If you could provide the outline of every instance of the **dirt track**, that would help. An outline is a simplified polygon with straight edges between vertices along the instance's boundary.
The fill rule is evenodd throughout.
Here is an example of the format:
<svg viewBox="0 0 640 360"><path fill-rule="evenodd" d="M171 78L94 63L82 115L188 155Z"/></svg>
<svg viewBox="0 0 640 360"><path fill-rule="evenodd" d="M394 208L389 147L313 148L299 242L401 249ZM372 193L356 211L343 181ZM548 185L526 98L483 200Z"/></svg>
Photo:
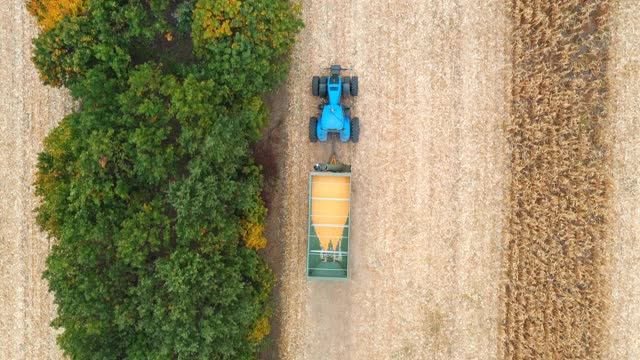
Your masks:
<svg viewBox="0 0 640 360"><path fill-rule="evenodd" d="M38 205L32 191L37 153L42 147L42 140L50 128L71 109L71 102L64 92L41 86L31 60L31 38L36 35L35 23L25 9L23 0L2 0L0 14L0 90L2 99L0 106L0 305L0 359L43 359L60 357L55 344L55 334L48 325L54 315L55 310L46 284L41 278L45 260L50 245L49 241L36 227L32 210Z"/></svg>
<svg viewBox="0 0 640 360"><path fill-rule="evenodd" d="M282 292L280 356L288 359L495 358L497 353L499 273L506 152L501 126L505 122L509 64L506 49L507 22L502 1L489 1L481 7L474 1L351 1L303 1L305 28L298 41L288 85L290 98L286 132L286 198L283 202L286 231ZM360 93L353 115L361 117L361 143L339 145L339 159L353 165L352 234L350 260L351 281L345 282L306 282L305 275L308 173L313 163L327 160L331 146L308 143L308 118L316 113L317 100L310 96L310 78L334 62L353 69L360 78Z"/></svg>

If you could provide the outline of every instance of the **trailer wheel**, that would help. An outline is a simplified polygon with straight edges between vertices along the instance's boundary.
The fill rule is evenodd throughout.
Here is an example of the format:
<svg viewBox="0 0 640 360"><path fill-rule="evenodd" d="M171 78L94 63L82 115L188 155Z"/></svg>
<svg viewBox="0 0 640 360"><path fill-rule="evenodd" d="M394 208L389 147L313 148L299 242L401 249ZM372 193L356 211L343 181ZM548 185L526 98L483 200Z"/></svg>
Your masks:
<svg viewBox="0 0 640 360"><path fill-rule="evenodd" d="M327 77L325 76L321 76L319 82L319 96L323 98L326 98L327 94Z"/></svg>
<svg viewBox="0 0 640 360"><path fill-rule="evenodd" d="M351 78L351 87L350 91L352 96L358 96L358 78L359 77L355 76Z"/></svg>
<svg viewBox="0 0 640 360"><path fill-rule="evenodd" d="M359 119L360 118L356 117L351 120L351 141L354 143L358 143L359 139L360 126L359 125Z"/></svg>
<svg viewBox="0 0 640 360"><path fill-rule="evenodd" d="M318 120L315 116L310 118L309 127L309 136L310 142L314 143L318 141L317 130L317 126Z"/></svg>
<svg viewBox="0 0 640 360"><path fill-rule="evenodd" d="M350 108L343 108L343 116L346 118L350 118L351 116L351 112Z"/></svg>
<svg viewBox="0 0 640 360"><path fill-rule="evenodd" d="M344 97L348 97L351 96L351 80L349 76L345 76L344 78L343 76L342 87L342 93Z"/></svg>
<svg viewBox="0 0 640 360"><path fill-rule="evenodd" d="M312 81L312 92L313 96L318 96L319 94L319 86L320 80L319 76L313 76Z"/></svg>

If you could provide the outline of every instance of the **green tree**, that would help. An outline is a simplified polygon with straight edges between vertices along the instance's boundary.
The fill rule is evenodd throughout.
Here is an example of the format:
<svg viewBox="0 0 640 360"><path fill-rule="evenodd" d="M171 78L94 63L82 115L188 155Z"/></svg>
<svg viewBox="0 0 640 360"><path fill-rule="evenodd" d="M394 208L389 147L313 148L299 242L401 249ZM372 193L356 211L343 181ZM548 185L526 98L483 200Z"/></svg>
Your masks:
<svg viewBox="0 0 640 360"><path fill-rule="evenodd" d="M70 17L65 17L52 28L44 32L33 41L35 46L33 61L39 71L44 83L53 86L70 86L90 70L96 69L111 77L126 79L127 71L131 65L139 64L158 57L158 52L152 51L154 42L174 30L165 17L171 3L167 0L151 0L147 2L139 0L90 0L86 15Z"/></svg>
<svg viewBox="0 0 640 360"><path fill-rule="evenodd" d="M80 110L66 117L46 138L44 151L39 155L36 192L42 199L37 218L40 226L57 240L48 259L45 274L59 311L52 325L63 330L58 340L65 353L74 358L200 358L205 359L254 358L269 328L270 296L274 278L265 261L254 250L260 246L266 210L260 197L262 177L249 152L268 120L268 112L260 93L284 76L287 54L299 25L297 11L285 1L270 1L273 7L247 2L256 12L240 12L248 26L269 20L273 29L296 28L280 35L291 38L278 40L276 49L245 52L240 56L245 67L227 64L236 60L216 57L215 52L233 43L216 45L207 40L205 47L193 47L194 57L173 55L192 47L189 29L201 27L192 2L90 0L86 14L72 18L65 17L35 40L36 50L34 60L46 84L67 86L80 102ZM252 86L250 80L267 58L274 66L259 69L261 78ZM261 43L246 42L246 46L263 47ZM231 65L234 73L220 76ZM247 32L236 25L237 34Z"/></svg>
<svg viewBox="0 0 640 360"><path fill-rule="evenodd" d="M192 37L196 56L203 61L202 67L233 94L251 97L272 89L275 84L284 79L289 65L287 54L293 44L296 35L303 23L298 19L299 9L288 1L278 0L198 0L193 11Z"/></svg>

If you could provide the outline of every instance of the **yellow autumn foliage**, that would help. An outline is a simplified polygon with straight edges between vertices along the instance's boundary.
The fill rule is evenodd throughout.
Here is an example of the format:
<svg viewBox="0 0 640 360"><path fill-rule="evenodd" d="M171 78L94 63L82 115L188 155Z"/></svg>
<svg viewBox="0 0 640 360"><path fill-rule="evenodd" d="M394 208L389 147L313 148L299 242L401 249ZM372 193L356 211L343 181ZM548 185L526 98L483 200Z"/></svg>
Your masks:
<svg viewBox="0 0 640 360"><path fill-rule="evenodd" d="M88 0L27 0L27 8L32 15L37 19L38 24L44 32L52 28L66 16L73 17L80 15L86 11Z"/></svg>
<svg viewBox="0 0 640 360"><path fill-rule="evenodd" d="M244 221L242 225L243 229L242 234L246 248L251 248L257 250L261 249L265 247L267 242L266 238L263 236L264 226L259 223L253 223L248 221Z"/></svg>
<svg viewBox="0 0 640 360"><path fill-rule="evenodd" d="M267 210L264 206L261 199L258 199L260 205L247 211L246 218L241 223L242 230L241 232L241 236L245 246L252 249L259 250L265 247L267 243L267 240L263 234L264 230L264 224L267 212Z"/></svg>
<svg viewBox="0 0 640 360"><path fill-rule="evenodd" d="M235 0L229 0L227 1L212 1L206 2L200 1L195 4L196 10L194 13L194 21L202 27L201 31L196 32L196 36L194 36L194 42L197 45L204 40L214 40L222 36L228 36L233 34L232 28L235 26L231 23L235 19L239 18L242 2ZM238 22L236 19L235 23L243 23L243 21Z"/></svg>
<svg viewBox="0 0 640 360"><path fill-rule="evenodd" d="M67 153L64 146L72 137L71 129L68 125L68 120L63 119L58 127L54 128L44 140L44 144L48 151L48 157L42 157L38 165L38 170L35 183L37 189L36 194L38 195L55 193L63 179L73 175L61 168L54 165L57 163L63 163ZM48 229L51 229L51 233L56 236L60 236L59 230L59 225L60 221L58 213L52 213L50 217L39 219L44 222L43 226Z"/></svg>
<svg viewBox="0 0 640 360"><path fill-rule="evenodd" d="M249 341L257 343L261 342L264 337L270 333L270 326L268 318L266 316L259 319L255 325L253 330L249 336Z"/></svg>

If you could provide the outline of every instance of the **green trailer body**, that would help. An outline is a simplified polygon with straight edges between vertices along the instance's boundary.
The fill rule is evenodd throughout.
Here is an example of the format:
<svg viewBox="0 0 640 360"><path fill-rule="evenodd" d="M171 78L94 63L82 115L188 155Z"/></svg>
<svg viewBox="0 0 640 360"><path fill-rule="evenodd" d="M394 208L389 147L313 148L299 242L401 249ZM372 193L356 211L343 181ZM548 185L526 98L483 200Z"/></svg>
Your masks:
<svg viewBox="0 0 640 360"><path fill-rule="evenodd" d="M345 280L349 278L348 267L350 228L351 172L323 172L311 172L309 178L309 212L308 233L307 278L311 280Z"/></svg>

